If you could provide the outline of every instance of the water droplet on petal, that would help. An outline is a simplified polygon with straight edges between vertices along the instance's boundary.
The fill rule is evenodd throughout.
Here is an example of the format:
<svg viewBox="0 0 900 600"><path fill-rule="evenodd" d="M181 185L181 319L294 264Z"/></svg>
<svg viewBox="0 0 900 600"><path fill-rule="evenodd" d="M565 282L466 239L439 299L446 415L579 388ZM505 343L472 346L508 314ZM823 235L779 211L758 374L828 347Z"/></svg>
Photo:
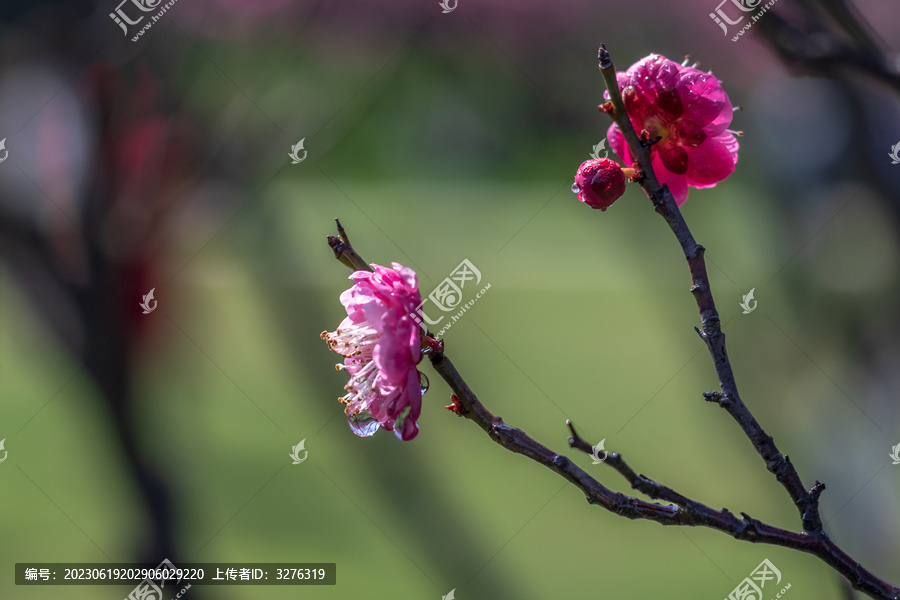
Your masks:
<svg viewBox="0 0 900 600"><path fill-rule="evenodd" d="M379 422L367 411L364 410L354 414L348 414L348 424L355 435L362 437L369 437L375 434L378 430L380 426Z"/></svg>
<svg viewBox="0 0 900 600"><path fill-rule="evenodd" d="M405 425L406 420L411 411L411 407L407 406L396 419L394 425L394 429L395 433L404 431Z"/></svg>
<svg viewBox="0 0 900 600"><path fill-rule="evenodd" d="M580 194L581 190L580 186L577 183L573 183L571 187L572 192L576 194Z"/></svg>
<svg viewBox="0 0 900 600"><path fill-rule="evenodd" d="M424 373L420 372L419 373L420 385L420 389L422 396L429 390L430 383L427 377Z"/></svg>

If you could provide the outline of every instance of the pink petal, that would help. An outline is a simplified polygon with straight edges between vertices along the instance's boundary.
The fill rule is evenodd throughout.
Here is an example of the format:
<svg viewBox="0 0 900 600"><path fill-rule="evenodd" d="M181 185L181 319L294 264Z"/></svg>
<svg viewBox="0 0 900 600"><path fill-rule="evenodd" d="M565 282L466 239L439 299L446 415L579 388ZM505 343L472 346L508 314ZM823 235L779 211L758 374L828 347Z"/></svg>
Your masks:
<svg viewBox="0 0 900 600"><path fill-rule="evenodd" d="M683 175L676 174L669 171L664 167L661 160L658 155L654 154L651 159L651 163L660 183L667 185L675 200L680 207L686 200L688 196L688 185L687 178Z"/></svg>
<svg viewBox="0 0 900 600"><path fill-rule="evenodd" d="M616 125L612 124L609 128L607 134L607 139L613 152L620 157L623 163L627 168L635 162L625 140L624 136Z"/></svg>
<svg viewBox="0 0 900 600"><path fill-rule="evenodd" d="M685 107L685 115L700 126L706 126L716 121L716 127L726 128L730 123L733 113L732 106L727 95L715 77L690 68L692 72L685 75L676 89ZM711 134L715 135L719 132Z"/></svg>
<svg viewBox="0 0 900 600"><path fill-rule="evenodd" d="M687 149L688 157L688 169L685 175L689 184L694 187L701 188L711 187L728 177L735 169L737 158L737 143L731 134L727 134L718 138L707 139L701 146Z"/></svg>

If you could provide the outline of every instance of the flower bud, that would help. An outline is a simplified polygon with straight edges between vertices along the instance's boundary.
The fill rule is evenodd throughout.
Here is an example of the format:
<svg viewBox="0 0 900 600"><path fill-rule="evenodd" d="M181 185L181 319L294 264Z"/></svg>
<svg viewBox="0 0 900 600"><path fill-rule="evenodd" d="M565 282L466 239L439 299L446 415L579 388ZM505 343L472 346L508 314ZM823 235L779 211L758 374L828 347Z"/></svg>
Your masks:
<svg viewBox="0 0 900 600"><path fill-rule="evenodd" d="M626 177L620 165L611 159L604 158L590 159L582 163L575 174L575 181L572 187L572 191L578 194L579 201L583 202L596 209L605 210L624 194Z"/></svg>

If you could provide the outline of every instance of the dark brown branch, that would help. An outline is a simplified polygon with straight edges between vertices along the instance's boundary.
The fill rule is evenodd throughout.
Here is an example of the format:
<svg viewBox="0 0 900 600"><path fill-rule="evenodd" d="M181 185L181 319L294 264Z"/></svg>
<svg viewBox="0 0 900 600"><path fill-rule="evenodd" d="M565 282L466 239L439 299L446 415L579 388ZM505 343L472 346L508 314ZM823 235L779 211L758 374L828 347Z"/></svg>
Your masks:
<svg viewBox="0 0 900 600"><path fill-rule="evenodd" d="M640 168L640 184L653 203L655 209L666 221L681 245L692 279L691 291L695 298L701 321L700 336L707 344L720 382L721 392L709 392L702 394L706 400L718 403L735 419L765 462L767 468L785 488L800 512L803 534L815 541L816 551L811 551L844 575L854 587L878 598L900 598L900 589L878 578L864 569L830 541L824 532L818 506L819 496L826 486L818 481L807 491L790 459L779 452L772 437L767 434L740 398L725 344L725 337L713 297L704 258L705 248L696 242L667 186L659 184L651 164L651 142L640 140L626 113L613 62L605 46L601 45L598 54L599 67L610 94L611 109L606 110L623 134ZM657 484L650 485L641 480L641 484L654 493L664 493L677 496L674 492ZM628 478L629 471L617 470Z"/></svg>
<svg viewBox="0 0 900 600"><path fill-rule="evenodd" d="M900 589L880 579L866 570L833 543L826 534L814 535L781 529L755 519L743 512L740 519L726 509L719 511L688 498L642 475L637 475L617 452L610 453L606 461L636 489L651 498L669 501L670 505L651 503L610 490L564 456L556 453L537 442L520 429L508 425L499 417L493 415L480 401L444 353L436 352L428 355L435 369L449 385L459 406L457 414L474 422L497 443L510 451L521 454L547 467L583 491L589 503L599 505L616 514L632 519L648 519L664 525L703 526L724 532L739 540L776 545L801 551L817 556L847 578L853 587L873 596L886 600L900 600ZM590 455L593 449L578 436L572 424L568 422L572 435L569 445Z"/></svg>
<svg viewBox="0 0 900 600"><path fill-rule="evenodd" d="M655 210L664 218L680 243L692 277L692 292L699 310L701 322L700 334L711 354L722 391L715 399L738 423L766 464L767 468L786 489L800 512L804 531L813 534L821 531L822 525L817 503L818 493L814 496L806 490L798 474L788 458L780 453L773 440L762 428L741 400L727 353L724 334L712 294L704 258L705 248L696 242L668 188L659 184L651 164L651 149L649 144L640 141L626 113L622 97L617 83L614 66L605 47L601 47L599 53L600 70L609 89L613 109L608 112L624 135L633 156L637 158L642 176L641 185L653 202Z"/></svg>
<svg viewBox="0 0 900 600"><path fill-rule="evenodd" d="M604 462L615 469L630 483L631 487L656 500L660 499L677 505L698 514L715 512L711 509L700 503L695 502L660 484L642 475L638 475L626 463L618 452L610 452ZM587 454L593 456L593 448L578 435L571 420L566 421L572 435L568 440L569 446Z"/></svg>
<svg viewBox="0 0 900 600"><path fill-rule="evenodd" d="M432 365L450 387L459 405L458 414L474 422L488 434L492 440L510 451L521 454L545 466L572 483L584 492L589 503L598 504L612 512L633 519L641 518L655 521L665 525L703 525L696 517L678 507L646 502L611 490L600 483L566 457L556 453L537 442L521 430L504 423L501 418L493 415L479 400L445 354L439 352L429 354Z"/></svg>
<svg viewBox="0 0 900 600"><path fill-rule="evenodd" d="M725 509L718 512L703 504L689 499L671 489L635 472L625 462L619 453L611 452L605 461L624 477L636 489L651 498L664 500L677 505L690 514L695 514L706 522L701 524L727 532L737 539L783 546L815 555L846 577L852 586L876 598L895 600L900 597L900 589L870 573L834 544L827 535L811 536L804 532L796 533L775 528L750 517L745 513L740 513L745 519L737 519ZM570 446L592 456L592 447L579 437L572 423L567 422L573 437L568 438ZM822 490L814 487L816 495ZM720 514L723 518L717 519Z"/></svg>

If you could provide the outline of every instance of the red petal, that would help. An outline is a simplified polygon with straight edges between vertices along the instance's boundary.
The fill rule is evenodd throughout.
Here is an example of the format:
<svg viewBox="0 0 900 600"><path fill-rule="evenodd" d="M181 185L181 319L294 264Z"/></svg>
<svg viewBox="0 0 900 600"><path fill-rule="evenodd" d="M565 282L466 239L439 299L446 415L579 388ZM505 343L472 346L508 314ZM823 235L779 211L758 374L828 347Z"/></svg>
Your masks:
<svg viewBox="0 0 900 600"><path fill-rule="evenodd" d="M686 173L688 166L688 154L686 150L678 144L671 142L661 142L662 147L658 151L661 160L666 169L673 173L682 175Z"/></svg>
<svg viewBox="0 0 900 600"><path fill-rule="evenodd" d="M669 117L669 120L677 118L683 113L683 106L680 98L677 92L673 89L669 88L660 91L657 100L657 107Z"/></svg>
<svg viewBox="0 0 900 600"><path fill-rule="evenodd" d="M681 145L688 147L696 147L703 143L708 137L701 127L692 121L687 119L680 119L675 125L675 129Z"/></svg>

